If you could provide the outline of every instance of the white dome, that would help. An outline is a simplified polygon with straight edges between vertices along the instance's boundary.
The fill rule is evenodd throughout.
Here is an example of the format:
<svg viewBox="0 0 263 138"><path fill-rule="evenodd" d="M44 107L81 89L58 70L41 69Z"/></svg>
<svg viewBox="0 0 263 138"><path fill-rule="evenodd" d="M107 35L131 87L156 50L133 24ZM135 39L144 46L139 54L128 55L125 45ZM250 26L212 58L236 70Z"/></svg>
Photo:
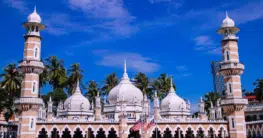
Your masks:
<svg viewBox="0 0 263 138"><path fill-rule="evenodd" d="M78 111L86 111L90 110L90 104L88 99L83 96L80 90L79 86L79 82L78 81L76 89L73 95L66 99L66 101L64 103L64 108L65 110Z"/></svg>
<svg viewBox="0 0 263 138"><path fill-rule="evenodd" d="M169 92L167 96L162 100L161 105L161 110L168 111L168 110L171 111L178 111L179 109L179 111L183 110L181 109L186 110L186 101L180 97L176 94L172 84L173 84L171 79L171 87Z"/></svg>
<svg viewBox="0 0 263 138"><path fill-rule="evenodd" d="M225 28L226 27L234 27L235 26L235 22L230 18L229 17L226 11L226 17L223 21L221 27Z"/></svg>
<svg viewBox="0 0 263 138"><path fill-rule="evenodd" d="M36 8L35 6L34 12L29 15L28 18L28 22L32 22L41 23L41 19L40 15L36 12Z"/></svg>
<svg viewBox="0 0 263 138"><path fill-rule="evenodd" d="M124 73L121 82L109 92L109 96L108 97L110 104L116 104L121 97L124 97L128 104L132 104L137 103L141 104L143 98L143 94L142 94L141 90L136 87L131 83L127 73L126 72L126 63L125 61L124 68Z"/></svg>

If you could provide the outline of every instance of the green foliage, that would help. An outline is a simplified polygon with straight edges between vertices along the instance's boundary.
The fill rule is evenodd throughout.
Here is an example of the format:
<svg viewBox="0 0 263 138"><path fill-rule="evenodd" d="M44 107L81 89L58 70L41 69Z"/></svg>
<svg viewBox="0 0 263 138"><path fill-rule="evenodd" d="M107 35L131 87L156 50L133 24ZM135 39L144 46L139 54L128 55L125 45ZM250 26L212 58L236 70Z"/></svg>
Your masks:
<svg viewBox="0 0 263 138"><path fill-rule="evenodd" d="M3 69L4 73L0 74L1 79L2 77L1 87L5 89L11 96L18 97L20 94L22 78L23 78L22 74L18 72L18 69L15 64L9 64Z"/></svg>
<svg viewBox="0 0 263 138"><path fill-rule="evenodd" d="M78 63L74 63L76 64L72 64L70 67L70 69L68 69L68 74L70 74L67 80L66 85L66 89L68 90L68 94L71 95L73 94L77 85L78 80L81 84L83 77L83 75L82 75L84 71L84 70L80 68L80 64Z"/></svg>
<svg viewBox="0 0 263 138"><path fill-rule="evenodd" d="M101 81L104 83L102 88L100 89L103 91L103 95L108 95L111 89L118 85L119 79L116 75L116 73L112 73L108 75L104 81Z"/></svg>
<svg viewBox="0 0 263 138"><path fill-rule="evenodd" d="M64 63L63 60L58 59L56 56L50 56L49 58L45 59L45 65L47 69L48 82L53 86L53 89L60 88L61 88L65 85L66 79L67 81L66 71L64 67Z"/></svg>
<svg viewBox="0 0 263 138"><path fill-rule="evenodd" d="M101 90L96 82L97 81L89 81L88 83L88 87L86 88L87 92L85 93L85 97L87 97L91 104L92 102L95 108L96 105L94 104L96 104L95 99L98 93L102 94L101 93Z"/></svg>
<svg viewBox="0 0 263 138"><path fill-rule="evenodd" d="M256 80L256 82L254 84L255 87L254 92L256 96L256 98L258 101L262 101L263 99L263 79L260 79Z"/></svg>
<svg viewBox="0 0 263 138"><path fill-rule="evenodd" d="M161 74L158 78L153 80L152 84L151 84L153 89L156 90L157 90L158 94L157 92L159 98L162 99L167 95L170 89L170 85L171 81L170 83L171 79L165 74ZM176 86L173 84L174 89L176 90Z"/></svg>
<svg viewBox="0 0 263 138"><path fill-rule="evenodd" d="M148 77L143 73L139 72L140 73L136 74L135 78L136 84L135 82L136 87L138 87L143 93L144 96L146 94L148 98L152 100L154 98L152 98L153 96L152 95L154 94L152 88L150 86L150 81Z"/></svg>
<svg viewBox="0 0 263 138"><path fill-rule="evenodd" d="M216 92L207 92L209 93L205 94L204 99L205 105L205 109L207 113L209 113L209 109L211 106L211 102L213 105L214 106L215 106L217 102L217 101L220 97L220 95Z"/></svg>
<svg viewBox="0 0 263 138"><path fill-rule="evenodd" d="M63 88L57 88L53 91L53 95L52 99L54 103L53 105L55 106L59 106L58 105L60 101L65 101L67 98L68 97Z"/></svg>

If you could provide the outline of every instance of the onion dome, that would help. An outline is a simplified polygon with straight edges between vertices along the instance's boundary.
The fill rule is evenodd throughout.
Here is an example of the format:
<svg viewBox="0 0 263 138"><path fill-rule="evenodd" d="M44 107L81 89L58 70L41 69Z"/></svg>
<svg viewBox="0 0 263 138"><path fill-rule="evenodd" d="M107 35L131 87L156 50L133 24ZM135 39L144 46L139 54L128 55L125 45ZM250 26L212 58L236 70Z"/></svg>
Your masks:
<svg viewBox="0 0 263 138"><path fill-rule="evenodd" d="M90 110L90 104L87 98L85 98L82 94L80 90L79 83L80 82L77 82L77 86L73 95L66 99L66 101L64 103L64 108L65 110L78 111L86 111Z"/></svg>
<svg viewBox="0 0 263 138"><path fill-rule="evenodd" d="M28 18L28 22L30 22L41 23L41 19L40 15L36 12L36 6L34 9L34 12L29 15Z"/></svg>
<svg viewBox="0 0 263 138"><path fill-rule="evenodd" d="M125 97L125 100L127 103L128 104L140 103L141 104L143 97L143 95L140 89L139 89L135 86L134 86L130 80L126 71L126 62L125 60L124 67L124 71L123 76L120 83L109 92L109 96L108 96L110 104L114 104L118 103L118 102L120 98L119 96L121 96Z"/></svg>
<svg viewBox="0 0 263 138"><path fill-rule="evenodd" d="M183 99L176 94L174 89L173 86L173 82L171 77L171 80L170 89L168 95L162 100L161 105L161 110L168 111L177 111L186 110L186 105L187 105L184 99Z"/></svg>
<svg viewBox="0 0 263 138"><path fill-rule="evenodd" d="M226 13L226 17L223 21L221 26L222 28L229 27L234 27L235 26L235 22L230 18L229 17L227 11Z"/></svg>

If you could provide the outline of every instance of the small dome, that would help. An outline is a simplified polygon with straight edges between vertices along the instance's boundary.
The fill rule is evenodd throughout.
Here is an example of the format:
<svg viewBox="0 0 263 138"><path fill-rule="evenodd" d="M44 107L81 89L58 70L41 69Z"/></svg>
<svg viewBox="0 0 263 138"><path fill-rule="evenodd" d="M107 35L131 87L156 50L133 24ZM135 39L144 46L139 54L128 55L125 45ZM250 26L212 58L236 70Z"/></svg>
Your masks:
<svg viewBox="0 0 263 138"><path fill-rule="evenodd" d="M64 108L65 110L80 111L86 111L90 110L90 104L88 99L83 96L80 90L79 86L79 82L78 81L76 89L73 95L66 99L66 101L64 103Z"/></svg>
<svg viewBox="0 0 263 138"><path fill-rule="evenodd" d="M128 104L140 103L141 104L143 97L143 95L140 89L139 89L131 83L127 73L126 72L126 63L125 61L124 68L124 73L121 82L109 92L109 96L108 96L110 104L116 104L121 97L124 97Z"/></svg>
<svg viewBox="0 0 263 138"><path fill-rule="evenodd" d="M235 26L235 22L230 18L229 17L227 11L226 13L226 17L223 21L221 27L224 27L222 28L227 27L234 27Z"/></svg>
<svg viewBox="0 0 263 138"><path fill-rule="evenodd" d="M34 9L34 12L29 15L28 18L28 22L32 22L41 23L41 19L40 15L36 12L36 6Z"/></svg>
<svg viewBox="0 0 263 138"><path fill-rule="evenodd" d="M172 84L173 84L172 82L172 78L171 80L171 87L169 92L167 96L162 100L161 105L161 110L163 110L168 111L166 110L175 111L180 111L183 110L181 109L186 110L186 105L187 105L184 99L183 99L176 94Z"/></svg>

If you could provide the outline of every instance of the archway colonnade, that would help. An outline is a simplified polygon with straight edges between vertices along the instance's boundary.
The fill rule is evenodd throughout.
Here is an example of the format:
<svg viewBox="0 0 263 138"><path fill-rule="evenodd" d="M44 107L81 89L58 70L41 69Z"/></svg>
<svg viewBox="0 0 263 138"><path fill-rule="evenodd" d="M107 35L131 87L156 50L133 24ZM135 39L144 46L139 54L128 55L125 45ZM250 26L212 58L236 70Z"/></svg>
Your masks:
<svg viewBox="0 0 263 138"><path fill-rule="evenodd" d="M171 128L167 127L163 130L161 132L159 128L154 128L148 131L150 138L226 138L228 137L227 130L223 127L222 127L217 130L214 129L216 128L211 127L207 129L200 127L195 130L191 127L189 127L185 129L183 129L179 127L173 130ZM84 132L81 128L77 128L73 131L72 131L68 128L66 128L61 131L60 131L56 128L52 128L48 133L47 128L43 127L38 132L37 138L42 138L117 138L119 137L118 132L115 128L111 127L110 129L106 130L102 127L96 130L89 128L85 131ZM128 138L141 138L141 136L139 131L135 131L135 132L130 130L129 135L128 133Z"/></svg>

